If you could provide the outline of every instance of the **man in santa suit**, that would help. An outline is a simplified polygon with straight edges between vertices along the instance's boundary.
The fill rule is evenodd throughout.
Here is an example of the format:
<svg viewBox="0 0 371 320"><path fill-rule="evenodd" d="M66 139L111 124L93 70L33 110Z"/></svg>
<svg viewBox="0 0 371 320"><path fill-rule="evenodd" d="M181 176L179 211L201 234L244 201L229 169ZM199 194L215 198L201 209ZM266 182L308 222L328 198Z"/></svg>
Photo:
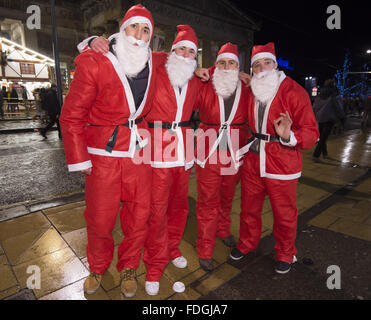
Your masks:
<svg viewBox="0 0 371 320"><path fill-rule="evenodd" d="M157 69L156 90L152 99L151 109L145 118L148 123L151 136L151 157L150 161L153 168L152 173L152 192L150 226L144 248L143 257L147 270L145 288L148 295L156 295L159 290L160 279L170 259L177 268L183 268L187 267L187 261L179 249L179 245L184 232L188 213L188 188L190 172L194 162L193 151L193 132L190 128L190 120L201 85L201 80L193 76L197 65L196 58L198 50L198 42L194 30L188 25L177 25L178 33L173 43L170 54L161 52L163 64ZM93 50L104 53L108 50L107 45L107 40L103 38L98 38L88 44ZM81 49L93 38L88 38L84 44L79 44Z"/></svg>
<svg viewBox="0 0 371 320"><path fill-rule="evenodd" d="M169 54L164 53L167 58L166 63L158 70L157 81L157 89L152 101L152 109L146 117L148 122L152 139L152 162L153 172L150 228L146 242L143 258L147 268L146 281L146 291L151 295L157 294L159 286L159 281L169 260L178 268L183 268L187 267L187 261L180 251L179 246L185 228L188 212L188 188L190 172L194 162L193 149L193 131L190 127L190 121L202 81L193 75L197 65L196 58L198 50L198 43L196 35L192 28L186 25L177 26L178 32ZM168 255L164 255L165 250L168 250Z"/></svg>
<svg viewBox="0 0 371 320"><path fill-rule="evenodd" d="M215 65L210 71L210 76L212 80L205 84L199 94L196 106L200 108L200 117L201 123L197 132L196 163L197 161L196 171L198 196L196 204L197 226L198 231L197 250L201 267L205 270L209 271L213 270L212 257L216 237L221 238L226 245L232 247L236 245L230 232L231 219L230 215L235 189L240 177L238 168L240 164L235 157L236 151L245 144L248 136L247 117L247 102L249 94L247 88L239 79L239 66L238 49L236 45L227 42L220 50Z"/></svg>
<svg viewBox="0 0 371 320"><path fill-rule="evenodd" d="M302 155L301 150L312 148L319 137L316 121L307 91L277 68L276 56L273 42L266 45L253 47L251 62L253 74L251 81L251 88L253 95L249 95L248 104L248 121L253 137L249 139L249 143L238 152L237 159L247 152L245 156L241 174L241 198L240 237L237 245L231 252L231 259L238 260L257 248L260 239L262 228L262 222L261 217L263 204L266 194L270 198L274 219L273 233L276 241L275 249L277 262L275 268L276 272L281 274L289 272L292 264L296 261L297 250L295 246L297 223L296 191L298 179L301 175L302 167Z"/></svg>
<svg viewBox="0 0 371 320"><path fill-rule="evenodd" d="M114 241L112 235L121 201L123 206L120 212L121 227L125 237L119 246L117 268L121 277L121 291L127 297L134 297L137 287L136 272L147 235L150 210L152 171L149 164L136 164L135 160L139 155L139 150L147 144L148 138L144 139L139 133L139 129L148 129L147 122L142 119L150 110L149 102L153 99L156 71L163 58L153 54L149 48L154 26L151 13L141 5L136 5L128 10L122 22L119 32L110 41L110 51L104 55L89 49L75 58L76 72L63 106L60 121L67 162L69 171L80 171L86 174L85 186L86 208L84 215L86 220L88 241L87 252L90 274L84 284L84 291L88 294L94 293L99 288L102 277L112 261L114 249Z"/></svg>

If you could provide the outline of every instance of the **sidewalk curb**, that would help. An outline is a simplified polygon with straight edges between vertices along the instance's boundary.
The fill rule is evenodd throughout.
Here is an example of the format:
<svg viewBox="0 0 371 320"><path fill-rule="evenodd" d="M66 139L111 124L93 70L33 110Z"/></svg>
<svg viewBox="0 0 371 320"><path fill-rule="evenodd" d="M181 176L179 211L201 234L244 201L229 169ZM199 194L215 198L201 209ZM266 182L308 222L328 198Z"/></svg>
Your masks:
<svg viewBox="0 0 371 320"><path fill-rule="evenodd" d="M337 202L357 186L371 177L371 168L368 168L367 172L358 178L342 186L332 194L317 203L303 212L298 216L297 229L297 234L306 228L307 228L309 221L320 214L332 205ZM248 255L239 261L235 261L231 259L227 259L227 263L241 270L245 269L250 264L255 262L255 261L263 256L270 255L272 254L275 243L275 239L273 233L271 233L260 240L259 245L256 251L253 251Z"/></svg>
<svg viewBox="0 0 371 320"><path fill-rule="evenodd" d="M0 207L0 222L2 222L23 216L42 210L51 208L75 202L84 201L85 199L85 192L79 191L74 193L60 196L34 200L32 201L28 201Z"/></svg>
<svg viewBox="0 0 371 320"><path fill-rule="evenodd" d="M34 130L39 130L43 128L40 127L36 128L30 128L16 129L4 130L0 130L0 134L11 134L24 133L33 132L37 133L38 132ZM53 127L49 130L54 131L58 129L55 127Z"/></svg>

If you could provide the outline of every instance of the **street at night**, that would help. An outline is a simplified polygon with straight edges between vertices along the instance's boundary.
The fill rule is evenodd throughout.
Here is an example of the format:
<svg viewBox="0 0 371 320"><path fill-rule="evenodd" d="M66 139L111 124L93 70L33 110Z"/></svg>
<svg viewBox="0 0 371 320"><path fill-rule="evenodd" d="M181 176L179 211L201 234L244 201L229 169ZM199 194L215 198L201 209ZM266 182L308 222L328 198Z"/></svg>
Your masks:
<svg viewBox="0 0 371 320"><path fill-rule="evenodd" d="M162 0L130 1L110 0L0 1L0 108L0 300L115 300L136 301L130 308L140 319L158 315L156 307L175 304L178 308L171 317L184 318L187 307L174 300L214 307L214 315L229 319L242 312L243 305L235 303L247 300L371 300L371 84L370 75L371 57L370 26L365 23L367 10L353 4L309 3L301 7L277 3L271 6L243 1L172 1ZM218 309L219 304L229 306L223 313ZM208 313L192 311L194 316Z"/></svg>

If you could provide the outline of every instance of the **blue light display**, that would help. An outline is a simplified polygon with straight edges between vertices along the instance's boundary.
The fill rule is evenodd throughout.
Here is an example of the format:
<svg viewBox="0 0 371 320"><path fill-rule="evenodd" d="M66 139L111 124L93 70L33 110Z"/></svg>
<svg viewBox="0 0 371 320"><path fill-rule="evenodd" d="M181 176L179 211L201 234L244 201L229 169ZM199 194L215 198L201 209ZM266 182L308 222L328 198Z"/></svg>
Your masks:
<svg viewBox="0 0 371 320"><path fill-rule="evenodd" d="M295 70L294 69L291 65L290 67L290 62L287 60L281 59L283 58L279 58L278 57L277 62L280 68L281 67L287 69L291 71Z"/></svg>

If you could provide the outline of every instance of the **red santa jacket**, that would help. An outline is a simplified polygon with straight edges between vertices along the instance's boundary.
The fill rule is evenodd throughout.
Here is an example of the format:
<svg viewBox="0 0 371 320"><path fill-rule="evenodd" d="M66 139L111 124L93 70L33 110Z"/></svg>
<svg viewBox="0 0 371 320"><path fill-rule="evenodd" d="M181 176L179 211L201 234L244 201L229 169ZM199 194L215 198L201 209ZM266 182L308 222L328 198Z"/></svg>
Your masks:
<svg viewBox="0 0 371 320"><path fill-rule="evenodd" d="M280 85L276 95L268 102L264 115L261 133L276 136L273 121L280 117L280 113L288 112L292 121L290 143L285 145L284 143L277 141L268 142L260 139L260 176L273 179L286 180L298 179L301 175L302 167L302 155L301 150L312 148L318 139L319 135L316 121L308 94L303 87L287 76L281 70L280 75ZM258 128L258 103L250 93L248 101L248 116L250 128L256 133ZM238 158L243 154L247 152L251 144L250 143L240 150Z"/></svg>
<svg viewBox="0 0 371 320"><path fill-rule="evenodd" d="M104 55L90 50L81 54L75 59L76 71L68 93L63 106L60 121L67 163L70 171L78 171L92 167L89 154L117 157L133 157L137 141L142 148L148 141L140 139L138 128L147 128L147 121L136 122L149 112L150 106L148 102L152 100L155 89L156 74L158 66L163 63L163 57L154 53L150 53L149 66L149 78L145 95L143 100L137 111L128 80L122 70L116 57L110 52ZM117 139L112 153L105 150L107 143L117 127Z"/></svg>
<svg viewBox="0 0 371 320"><path fill-rule="evenodd" d="M197 131L195 155L197 164L203 167L211 156L215 156L215 152L219 146L220 140L223 136L222 131L226 131L228 142L228 154L231 158L233 165L237 168L243 163L236 160L236 153L246 142L249 135L247 120L248 112L247 104L248 98L251 93L241 81L238 82L235 99L232 110L230 114L229 119L225 119L224 112L224 99L216 93L211 79L208 83L204 84L198 98L196 105L199 109L201 123ZM215 69L214 67L209 70L211 78Z"/></svg>
<svg viewBox="0 0 371 320"><path fill-rule="evenodd" d="M151 134L151 151L152 149L151 162L152 166L158 168L166 168L180 166L185 166L186 170L193 166L194 160L193 152L194 150L194 138L192 129L188 126L178 127L179 122L183 123L189 121L191 117L201 85L201 81L195 76L182 87L180 93L178 88L171 85L164 62L158 69L156 81L156 91L153 96L150 111L145 119L152 125L149 130ZM164 123L171 124L172 129L164 128L160 127L160 123ZM160 53L165 57L164 61L166 61L168 54ZM157 128L151 128L154 122Z"/></svg>

